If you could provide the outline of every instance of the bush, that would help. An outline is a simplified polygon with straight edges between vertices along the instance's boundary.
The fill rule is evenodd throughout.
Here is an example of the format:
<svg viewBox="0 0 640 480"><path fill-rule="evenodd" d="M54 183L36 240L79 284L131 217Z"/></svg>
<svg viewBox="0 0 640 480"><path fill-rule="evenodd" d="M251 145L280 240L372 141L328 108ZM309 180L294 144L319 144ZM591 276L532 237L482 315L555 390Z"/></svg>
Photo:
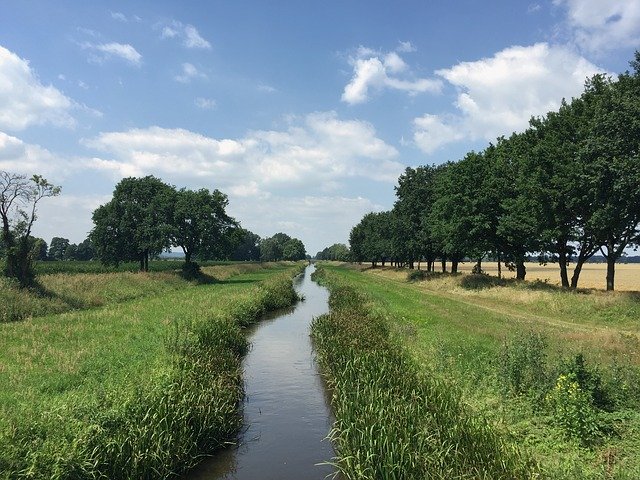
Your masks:
<svg viewBox="0 0 640 480"><path fill-rule="evenodd" d="M547 343L546 339L541 333L530 332L505 344L499 359L499 378L506 393L514 395L531 394L542 394L548 389L549 383L546 371L546 350Z"/></svg>

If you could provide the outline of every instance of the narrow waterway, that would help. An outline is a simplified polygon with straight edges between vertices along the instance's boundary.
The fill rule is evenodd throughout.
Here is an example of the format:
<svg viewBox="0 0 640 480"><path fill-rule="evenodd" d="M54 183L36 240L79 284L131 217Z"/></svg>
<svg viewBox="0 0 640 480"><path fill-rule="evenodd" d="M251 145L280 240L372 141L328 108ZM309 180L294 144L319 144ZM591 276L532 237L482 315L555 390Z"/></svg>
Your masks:
<svg viewBox="0 0 640 480"><path fill-rule="evenodd" d="M313 318L328 312L328 291L310 280L310 276L315 267L310 265L302 275L295 279L296 290L306 298L292 309L261 321L248 336L253 347L243 362L246 396L243 409L245 428L239 440L239 446L221 451L188 476L189 480L250 479L276 480L323 479L334 470L328 465L319 465L335 456L331 443L325 439L333 420L323 382L316 364L308 329Z"/></svg>

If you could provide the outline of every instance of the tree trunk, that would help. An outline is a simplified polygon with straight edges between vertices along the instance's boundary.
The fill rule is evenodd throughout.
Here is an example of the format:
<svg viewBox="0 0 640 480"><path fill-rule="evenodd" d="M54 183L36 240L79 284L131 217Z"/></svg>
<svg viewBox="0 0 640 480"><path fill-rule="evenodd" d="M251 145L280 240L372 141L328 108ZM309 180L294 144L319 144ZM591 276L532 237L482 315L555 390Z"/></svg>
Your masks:
<svg viewBox="0 0 640 480"><path fill-rule="evenodd" d="M144 270L145 263L144 260L145 256L144 253L141 253L140 256L140 271L143 272Z"/></svg>
<svg viewBox="0 0 640 480"><path fill-rule="evenodd" d="M476 274L477 272L478 274L482 273L482 257L481 257L477 259L477 262L474 269Z"/></svg>
<svg viewBox="0 0 640 480"><path fill-rule="evenodd" d="M451 263L451 272L452 274L456 274L458 273L458 269L459 261L457 260L452 260Z"/></svg>
<svg viewBox="0 0 640 480"><path fill-rule="evenodd" d="M516 279L519 280L525 280L526 274L526 267L524 263L524 259L520 258L519 257L516 261Z"/></svg>
<svg viewBox="0 0 640 480"><path fill-rule="evenodd" d="M442 273L446 273L447 271L446 257L444 257L441 259Z"/></svg>
<svg viewBox="0 0 640 480"><path fill-rule="evenodd" d="M409 263L409 269L413 270L414 268L414 263L415 262L411 261Z"/></svg>
<svg viewBox="0 0 640 480"><path fill-rule="evenodd" d="M185 264L190 264L192 260L192 255L190 251L184 250L185 256Z"/></svg>
<svg viewBox="0 0 640 480"><path fill-rule="evenodd" d="M432 260L428 260L427 263L427 271L430 272L432 271L433 262Z"/></svg>
<svg viewBox="0 0 640 480"><path fill-rule="evenodd" d="M381 266L384 267L385 265L385 261L384 257L381 261Z"/></svg>
<svg viewBox="0 0 640 480"><path fill-rule="evenodd" d="M567 268L567 255L565 250L559 250L559 263L560 269L561 283L563 288L569 288L569 282Z"/></svg>
<svg viewBox="0 0 640 480"><path fill-rule="evenodd" d="M606 287L606 291L613 291L614 287L615 267L616 259L615 254L614 256L610 249L607 258L607 264Z"/></svg>
<svg viewBox="0 0 640 480"><path fill-rule="evenodd" d="M417 263L417 270L420 270L421 269L420 260L420 258Z"/></svg>
<svg viewBox="0 0 640 480"><path fill-rule="evenodd" d="M498 253L497 256L497 260L498 278L501 279L502 277L501 258L501 257L500 253Z"/></svg>
<svg viewBox="0 0 640 480"><path fill-rule="evenodd" d="M586 261L587 260L579 256L577 260L576 265L574 268L574 270L571 281L571 287L572 289L576 289L578 284L579 278L583 265Z"/></svg>

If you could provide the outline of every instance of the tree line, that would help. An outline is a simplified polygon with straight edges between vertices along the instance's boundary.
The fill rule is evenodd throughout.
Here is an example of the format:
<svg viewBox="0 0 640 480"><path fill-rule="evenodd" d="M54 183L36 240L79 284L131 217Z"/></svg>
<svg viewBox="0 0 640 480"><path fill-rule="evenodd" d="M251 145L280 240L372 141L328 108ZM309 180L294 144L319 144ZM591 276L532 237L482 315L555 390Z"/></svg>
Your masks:
<svg viewBox="0 0 640 480"><path fill-rule="evenodd" d="M476 271L482 271L482 259L492 259L514 270L518 279L526 277L525 260L535 255L541 262L558 262L562 287L577 288L582 266L599 251L607 261L606 288L614 290L615 264L628 248L640 246L640 52L636 52L632 70L612 78L601 73L586 80L582 96L563 102L558 110L530 120L529 127L523 132L499 138L482 152L471 151L458 161L406 169L395 188L396 200L391 211L366 214L350 233L351 254L355 261L392 262L413 268L414 262L423 260L432 271L437 258L442 261L444 271L448 260L454 273L463 258L477 259ZM574 267L570 278L570 261Z"/></svg>
<svg viewBox="0 0 640 480"><path fill-rule="evenodd" d="M22 287L32 284L34 279L34 262L38 260L100 260L103 264L116 266L123 262L138 261L141 271L148 271L149 261L172 248L182 249L185 261L183 270L191 276L200 270L195 260L224 260L257 261L301 260L307 258L303 242L281 232L264 239L240 226L239 222L227 214L228 197L218 190L175 188L152 176L125 178L116 185L112 199L94 211L92 217L94 225L87 239L77 245L62 237L54 237L49 245L42 239L30 235L33 225L37 218L37 206L42 199L59 195L61 189L38 175L28 178L24 175L0 171L0 218L2 222L2 232L0 236L0 258L4 259L3 272L5 276L16 279Z"/></svg>

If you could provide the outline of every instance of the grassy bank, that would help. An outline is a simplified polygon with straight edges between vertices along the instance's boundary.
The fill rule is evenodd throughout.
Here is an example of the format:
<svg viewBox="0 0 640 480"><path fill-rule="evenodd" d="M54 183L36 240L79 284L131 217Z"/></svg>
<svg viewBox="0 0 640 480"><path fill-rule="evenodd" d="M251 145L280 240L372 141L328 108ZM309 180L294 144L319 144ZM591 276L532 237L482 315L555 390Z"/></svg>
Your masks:
<svg viewBox="0 0 640 480"><path fill-rule="evenodd" d="M225 282L186 288L93 309L28 319L21 322L0 324L0 478L168 478L195 464L201 456L232 440L240 423L237 407L242 394L240 360L248 348L242 328L258 319L264 312L289 305L297 299L290 278L299 267L288 265L261 269L228 278Z"/></svg>
<svg viewBox="0 0 640 480"><path fill-rule="evenodd" d="M371 306L357 290L335 274L326 275L326 270L319 270L318 277L331 288L330 313L314 320L312 332L322 368L332 391L332 403L336 419L331 435L338 453L337 468L349 479L376 479L475 478L498 479L531 478L533 465L507 437L500 433L481 417L472 413L463 403L458 393L435 376L424 374L391 335L388 324L382 316L372 310Z"/></svg>
<svg viewBox="0 0 640 480"><path fill-rule="evenodd" d="M536 461L542 478L563 479L630 479L640 478L640 371L640 326L637 322L638 298L636 294L587 291L573 293L562 291L540 282L501 282L486 276L431 276L426 280L408 283L406 270L378 269L361 272L354 269L325 266L336 282L349 285L366 297L370 309L385 320L392 333L408 350L419 369L460 391L464 403L502 432L513 436Z"/></svg>
<svg viewBox="0 0 640 480"><path fill-rule="evenodd" d="M164 262L172 267L172 270L153 271L148 273L134 272L86 273L76 273L74 267L63 273L53 273L37 277L36 285L29 289L22 289L5 277L0 277L0 323L21 320L26 318L115 304L139 298L162 295L186 288L194 288L198 282L187 282L180 275L180 262ZM234 275L260 270L262 265L254 263L233 263L203 267L203 280L211 282L223 281ZM72 266L76 264L90 264L100 266L97 262L48 262Z"/></svg>

